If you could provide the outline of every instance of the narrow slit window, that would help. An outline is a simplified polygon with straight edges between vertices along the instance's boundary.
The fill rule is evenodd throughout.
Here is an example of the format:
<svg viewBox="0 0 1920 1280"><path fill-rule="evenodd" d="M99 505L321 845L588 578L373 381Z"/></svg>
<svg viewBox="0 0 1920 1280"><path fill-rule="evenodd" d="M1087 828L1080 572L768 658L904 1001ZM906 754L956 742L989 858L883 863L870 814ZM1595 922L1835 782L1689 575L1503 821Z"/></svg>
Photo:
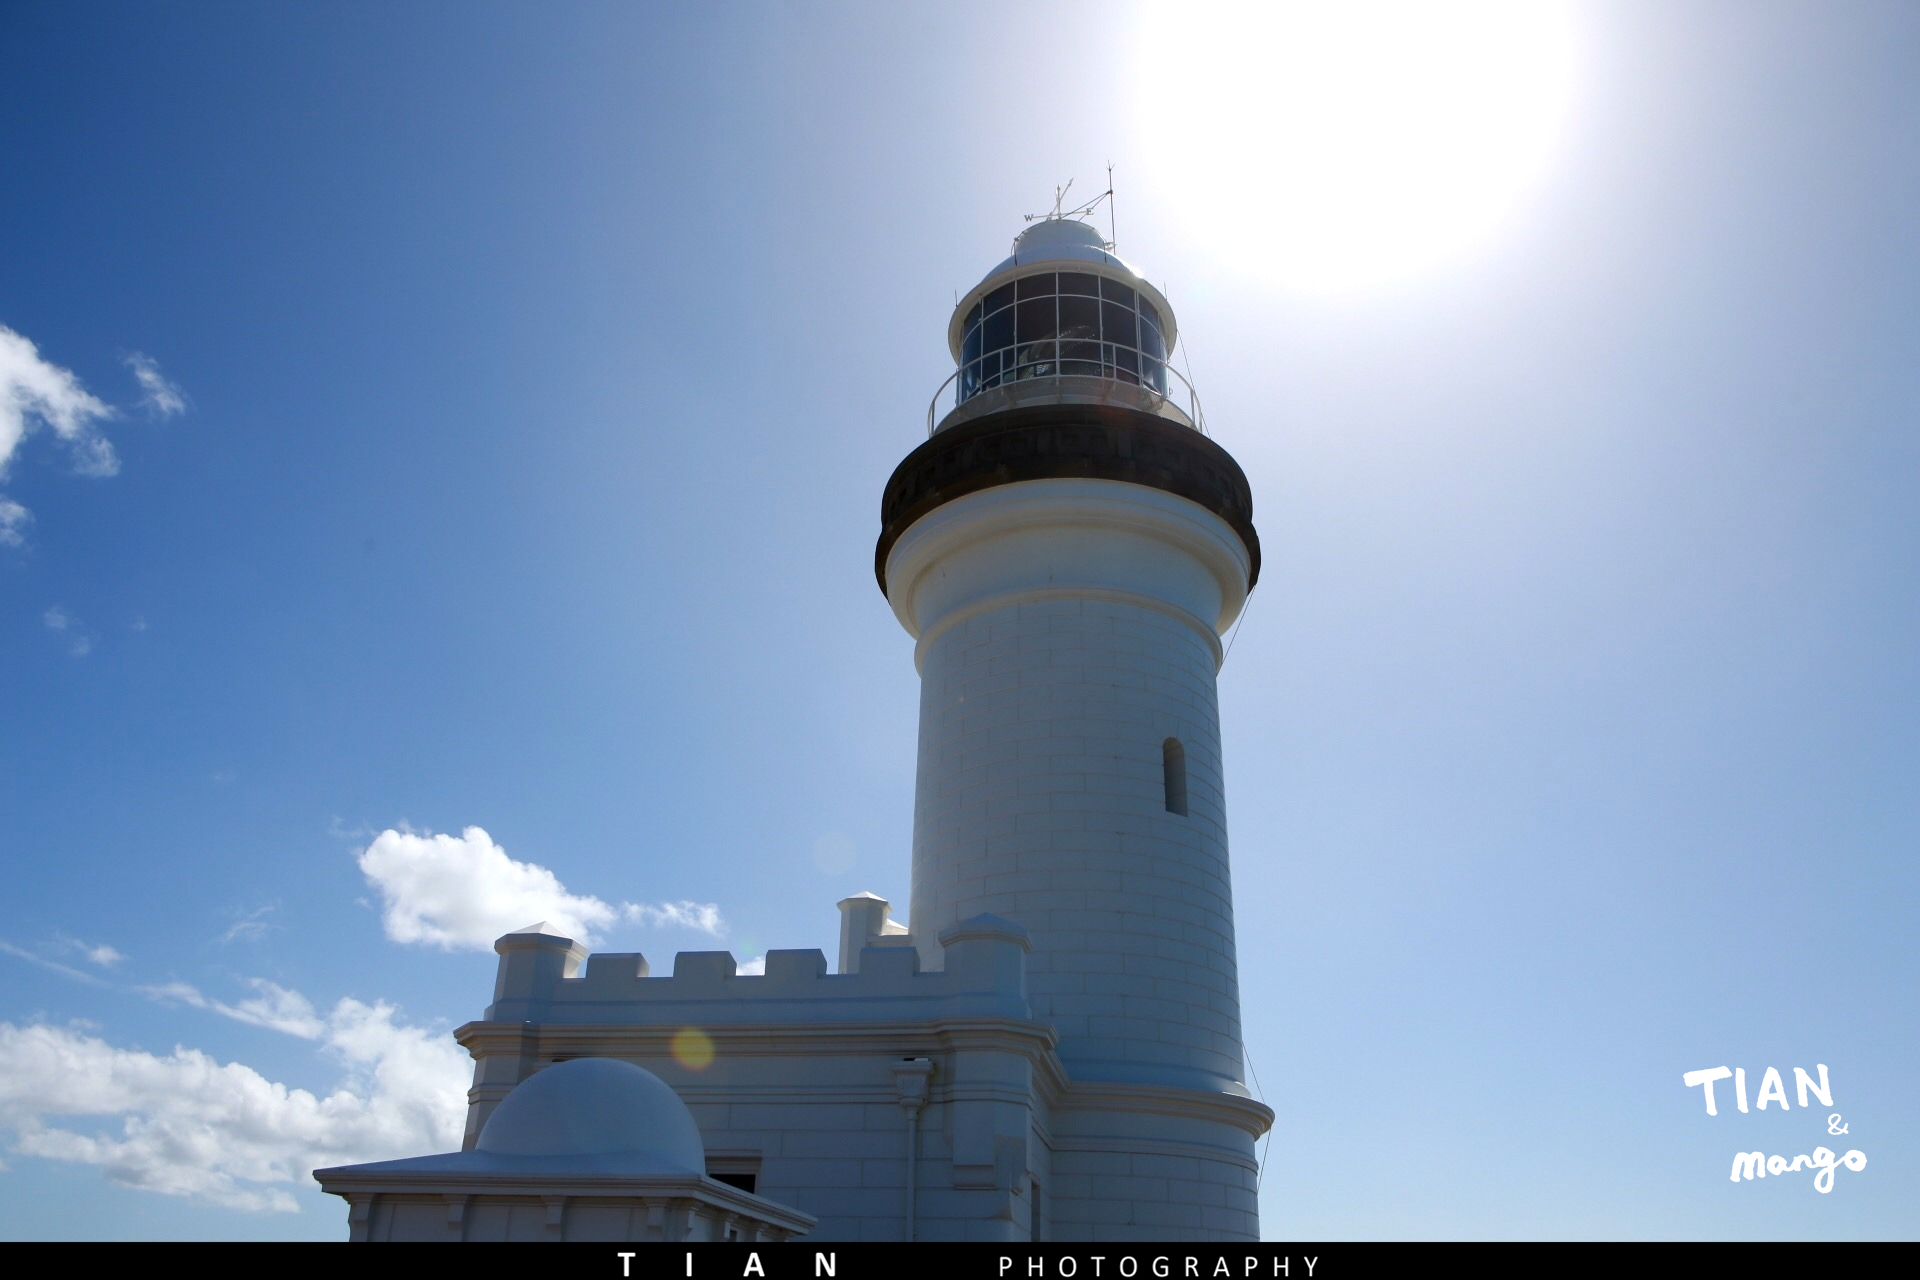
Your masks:
<svg viewBox="0 0 1920 1280"><path fill-rule="evenodd" d="M1179 740L1171 737L1163 742L1163 766L1165 807L1168 812L1184 816L1188 814L1187 781L1185 751Z"/></svg>

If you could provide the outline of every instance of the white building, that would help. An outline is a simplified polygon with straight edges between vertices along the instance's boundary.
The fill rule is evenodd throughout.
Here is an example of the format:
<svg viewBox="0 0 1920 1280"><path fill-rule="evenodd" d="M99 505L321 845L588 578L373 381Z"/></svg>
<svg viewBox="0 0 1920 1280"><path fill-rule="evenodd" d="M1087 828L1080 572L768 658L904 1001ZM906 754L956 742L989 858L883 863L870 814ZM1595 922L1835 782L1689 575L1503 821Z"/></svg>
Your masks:
<svg viewBox="0 0 1920 1280"><path fill-rule="evenodd" d="M952 407L896 470L884 493L875 573L914 647L922 684L910 909L904 926L870 893L843 900L837 971L818 950L769 951L764 975L742 976L726 952L681 953L662 977L638 954L594 954L538 925L503 938L493 1004L455 1034L477 1061L464 1153L317 1172L324 1189L349 1197L355 1238L475 1238L473 1203L526 1238L784 1236L811 1226L809 1240L1234 1241L1257 1238L1254 1145L1273 1117L1244 1087L1216 687L1222 642L1260 568L1248 485L1237 463L1205 435L1195 400L1165 362L1177 332L1167 301L1082 221L1038 221L954 310ZM588 1186L567 1174L615 1158L602 1140L537 1144L550 1182L536 1187L520 1167L479 1183L475 1156L521 1140L501 1138L537 1072L582 1057L635 1063L671 1086L697 1125L706 1176L682 1168L677 1191L634 1182L621 1219L619 1177Z"/></svg>

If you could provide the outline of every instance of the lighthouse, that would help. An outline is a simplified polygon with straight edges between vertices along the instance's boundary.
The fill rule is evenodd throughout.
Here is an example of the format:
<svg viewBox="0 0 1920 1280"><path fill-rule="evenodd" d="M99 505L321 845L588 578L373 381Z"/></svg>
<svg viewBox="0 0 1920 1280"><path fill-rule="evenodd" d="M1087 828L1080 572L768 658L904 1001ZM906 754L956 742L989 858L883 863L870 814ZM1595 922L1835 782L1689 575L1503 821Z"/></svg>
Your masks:
<svg viewBox="0 0 1920 1280"><path fill-rule="evenodd" d="M1255 1139L1246 1104L1216 676L1226 633L1258 577L1260 554L1247 479L1232 457L1205 434L1197 399L1167 362L1178 328L1168 300L1082 220L1035 222L957 306L947 331L956 366L949 403L937 403L928 438L900 464L886 487L875 567L882 591L914 644L921 688L909 923L926 965L938 965L938 932L980 912L1014 919L1028 931L1027 986L1035 1017L1051 1025L1078 1100L1056 1138L1090 1143L1083 1156L1054 1149L1054 1180L1078 1191L1081 1164L1109 1195L1054 1199L1060 1238L1112 1216L1115 1183L1100 1156L1118 1142L1164 1147L1167 1117L1177 1113L1241 1163ZM1250 1189L1221 1206L1253 1215Z"/></svg>
<svg viewBox="0 0 1920 1280"><path fill-rule="evenodd" d="M912 645L921 680L910 897L903 923L887 900L863 891L839 900L837 965L821 949L774 949L749 973L727 952L679 952L663 974L641 953L595 953L543 923L501 937L492 1004L453 1034L476 1061L463 1151L315 1171L324 1189L347 1199L353 1240L1170 1242L1237 1242L1259 1238L1255 1144L1274 1118L1241 1084L1242 1048L1216 678L1222 642L1259 574L1260 553L1245 474L1207 434L1196 396L1169 363L1178 327L1168 300L1084 221L1057 216L1033 223L956 307L946 333L955 368L883 492L873 572Z"/></svg>

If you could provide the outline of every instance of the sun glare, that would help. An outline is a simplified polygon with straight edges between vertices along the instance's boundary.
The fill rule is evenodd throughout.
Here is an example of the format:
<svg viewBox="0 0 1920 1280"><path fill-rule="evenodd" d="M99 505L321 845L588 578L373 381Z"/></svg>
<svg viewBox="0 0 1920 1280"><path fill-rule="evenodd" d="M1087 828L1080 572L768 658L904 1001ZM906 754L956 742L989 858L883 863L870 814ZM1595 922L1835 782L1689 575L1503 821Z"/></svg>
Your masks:
<svg viewBox="0 0 1920 1280"><path fill-rule="evenodd" d="M1186 187L1198 240L1219 234L1213 249L1292 288L1358 290L1427 270L1495 234L1549 165L1567 113L1573 69L1572 23L1565 5L1548 0L1323 0L1319 2L1151 5L1141 29L1143 131L1152 151ZM1258 246L1246 242L1249 217L1261 228Z"/></svg>

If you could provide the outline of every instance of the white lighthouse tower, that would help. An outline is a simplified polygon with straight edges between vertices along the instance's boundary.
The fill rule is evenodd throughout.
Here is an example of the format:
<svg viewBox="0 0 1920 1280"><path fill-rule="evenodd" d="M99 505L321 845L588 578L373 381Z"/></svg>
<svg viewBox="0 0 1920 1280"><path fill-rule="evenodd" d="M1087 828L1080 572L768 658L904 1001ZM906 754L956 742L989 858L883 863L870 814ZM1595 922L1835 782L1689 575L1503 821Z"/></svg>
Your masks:
<svg viewBox="0 0 1920 1280"><path fill-rule="evenodd" d="M354 1240L705 1240L1244 1241L1258 1238L1255 1145L1273 1114L1245 1092L1216 690L1221 644L1259 571L1248 484L1236 462L1205 435L1196 401L1165 362L1177 336L1167 301L1083 222L1057 217L1036 223L956 308L948 334L957 369L928 417L929 438L902 461L885 488L875 566L882 590L914 641L922 683L909 922L870 892L841 899L837 970L820 949L771 950L755 974L724 952L681 952L662 975L639 953L594 953L543 924L501 937L493 1003L454 1033L476 1061L463 1151L316 1171L323 1188L348 1200Z"/></svg>
<svg viewBox="0 0 1920 1280"><path fill-rule="evenodd" d="M1257 1226L1251 1187L1221 1197L1218 1174L1182 1223L1166 1202L1183 1169L1249 1163L1257 1131L1241 1079L1243 1061L1216 684L1223 634L1241 611L1261 563L1247 480L1233 458L1204 435L1197 403L1166 363L1177 325L1166 299L1080 220L1038 221L957 306L948 333L956 363L954 404L887 485L876 565L883 591L916 645L921 691L910 923L925 964L937 966L939 932L981 912L1016 920L1031 936L1026 978L1034 1016L1052 1025L1075 1101L1053 1124L1053 1230L1063 1240L1110 1226L1128 1197L1162 1202L1128 1207L1154 1223L1141 1238L1176 1226L1250 1239ZM1131 1151L1126 1176L1116 1176L1110 1153Z"/></svg>

